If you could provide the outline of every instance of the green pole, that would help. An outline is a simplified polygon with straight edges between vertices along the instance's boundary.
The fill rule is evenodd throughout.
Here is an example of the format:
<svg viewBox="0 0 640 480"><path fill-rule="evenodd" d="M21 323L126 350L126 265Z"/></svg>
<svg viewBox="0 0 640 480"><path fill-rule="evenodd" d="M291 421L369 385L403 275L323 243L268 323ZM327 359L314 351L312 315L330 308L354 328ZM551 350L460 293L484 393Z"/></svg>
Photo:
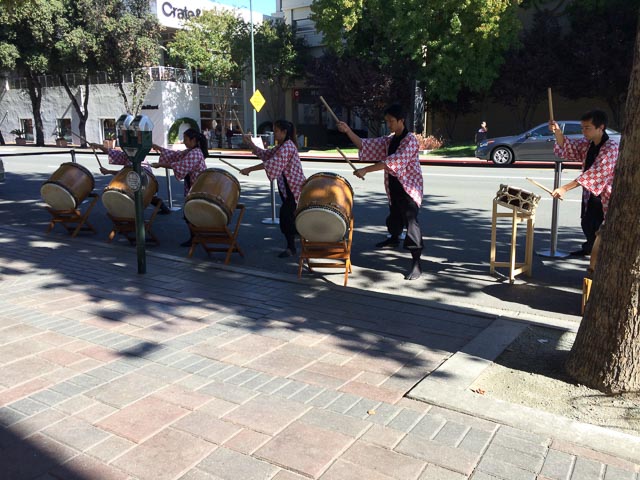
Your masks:
<svg viewBox="0 0 640 480"><path fill-rule="evenodd" d="M141 165L141 161L132 162L134 172L137 173L140 179L140 187L136 190L134 195L135 209L136 240L137 254L138 274L146 274L146 260L145 237L144 214L143 197L143 193L145 186L143 180Z"/></svg>

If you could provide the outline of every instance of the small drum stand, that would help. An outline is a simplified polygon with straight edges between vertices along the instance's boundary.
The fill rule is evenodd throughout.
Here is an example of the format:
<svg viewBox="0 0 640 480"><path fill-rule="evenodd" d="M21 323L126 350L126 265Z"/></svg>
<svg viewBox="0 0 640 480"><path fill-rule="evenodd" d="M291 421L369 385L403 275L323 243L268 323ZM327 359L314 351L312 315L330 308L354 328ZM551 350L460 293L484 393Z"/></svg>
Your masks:
<svg viewBox="0 0 640 480"><path fill-rule="evenodd" d="M537 255L547 258L565 258L570 254L557 250L557 233L558 227L559 199L553 197L552 212L550 250L536 251ZM554 169L554 190L560 187L561 182L562 162L560 159L556 159Z"/></svg>
<svg viewBox="0 0 640 480"><path fill-rule="evenodd" d="M261 221L262 224L277 225L279 224L279 219L276 215L275 202L275 195L274 180L270 181L271 203L271 209L272 213L271 218L266 218Z"/></svg>

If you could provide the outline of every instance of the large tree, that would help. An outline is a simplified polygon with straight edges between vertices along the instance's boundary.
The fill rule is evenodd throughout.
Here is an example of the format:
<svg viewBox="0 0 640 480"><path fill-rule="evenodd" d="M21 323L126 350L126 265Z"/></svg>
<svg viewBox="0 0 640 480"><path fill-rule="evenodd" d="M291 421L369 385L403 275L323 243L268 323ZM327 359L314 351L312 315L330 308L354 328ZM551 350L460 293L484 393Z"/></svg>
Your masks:
<svg viewBox="0 0 640 480"><path fill-rule="evenodd" d="M121 94L126 112L134 115L138 114L147 92L152 84L152 79L149 74L148 67L157 65L159 57L160 25L156 17L149 12L149 0L92 0L102 4L99 21L101 23L105 38L100 60L105 69L115 81Z"/></svg>
<svg viewBox="0 0 640 480"><path fill-rule="evenodd" d="M521 0L479 0L462 2L458 0L441 0L429 2L420 0L315 0L311 7L316 27L323 33L327 45L339 52L348 51L355 55L376 58L384 65L393 65L398 59L411 61L413 68L406 72L420 81L429 100L456 100L459 91L466 89L472 92L486 92L496 77L505 52L515 40L520 27L516 9Z"/></svg>
<svg viewBox="0 0 640 480"><path fill-rule="evenodd" d="M303 77L308 60L309 61L304 39L297 37L295 31L291 26L280 20L266 20L256 27L254 38L255 42L255 58L256 78L268 91L272 101L266 105L269 116L272 121L284 117L284 93L294 85L295 81Z"/></svg>
<svg viewBox="0 0 640 480"><path fill-rule="evenodd" d="M231 11L214 9L203 12L200 16L190 18L185 24L185 28L177 32L173 39L167 46L170 57L175 61L190 68L197 69L201 79L208 81L213 97L214 109L221 119L222 125L226 125L227 114L230 110L234 86L239 85L246 67L249 54L246 48L241 47L247 43L247 24Z"/></svg>
<svg viewBox="0 0 640 480"><path fill-rule="evenodd" d="M567 6L566 15L571 27L564 41L565 50L562 73L562 94L568 98L575 99L582 97L591 98L604 98L612 113L611 122L615 129L621 127L629 77L633 59L631 53L633 46L640 0L581 0Z"/></svg>
<svg viewBox="0 0 640 480"><path fill-rule="evenodd" d="M339 105L347 110L347 118L343 119L349 123L351 111L355 113L367 125L370 132L376 136L382 133L379 129L384 110L391 102L399 101L407 105L411 104L411 81L406 75L396 75L397 71L387 66L381 65L376 59L350 55L345 52L340 56L328 51L325 55L312 62L308 72L308 80L310 84L317 88L325 99L332 105Z"/></svg>
<svg viewBox="0 0 640 480"><path fill-rule="evenodd" d="M616 393L640 390L640 224L637 213L640 208L640 158L637 153L640 149L640 41L640 28L637 28L633 53L633 65L627 92L626 117L622 134L621 152L616 166L612 197L605 223L601 229L601 245L599 258L595 270L590 298L567 364L568 372L580 383L608 393Z"/></svg>
<svg viewBox="0 0 640 480"><path fill-rule="evenodd" d="M535 12L531 26L522 32L521 43L512 47L505 56L505 63L501 66L499 76L493 84L491 90L491 96L498 102L511 108L520 123L520 127L525 130L530 128L537 107L546 97L547 87L557 87L561 73L571 61L572 56L565 49L560 25L557 17L547 10ZM573 90L580 92L583 90L573 86ZM526 82L521 81L526 78Z"/></svg>
<svg viewBox="0 0 640 480"><path fill-rule="evenodd" d="M27 84L27 92L31 101L36 137L36 145L42 146L45 144L41 108L43 90L42 77L51 70L51 60L54 56L54 47L60 27L61 18L59 13L64 9L60 0L33 0L28 2L9 5L4 2L0 4L0 70L10 70L26 78Z"/></svg>

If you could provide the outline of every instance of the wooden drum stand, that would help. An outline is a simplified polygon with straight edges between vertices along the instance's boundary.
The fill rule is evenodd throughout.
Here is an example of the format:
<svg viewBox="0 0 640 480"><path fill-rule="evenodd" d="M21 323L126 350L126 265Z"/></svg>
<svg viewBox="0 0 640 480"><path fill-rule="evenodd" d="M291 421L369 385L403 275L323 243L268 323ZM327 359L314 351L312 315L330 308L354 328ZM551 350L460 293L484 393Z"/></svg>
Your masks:
<svg viewBox="0 0 640 480"><path fill-rule="evenodd" d="M501 185L493 201L490 262L490 273L495 274L496 267L509 267L509 282L513 283L516 275L523 273L530 277L532 272L533 248L535 217L535 212L540 196L518 188L505 185ZM510 258L508 262L500 262L496 261L497 218L511 218L511 235ZM525 260L521 263L516 263L517 229L518 223L527 221L525 252ZM498 212L498 206L511 210L509 212Z"/></svg>
<svg viewBox="0 0 640 480"><path fill-rule="evenodd" d="M592 284L592 277L597 263L599 250L600 246L600 235L598 231L592 249L590 259L590 264L587 270L587 276L583 280L583 288L581 308L581 314L584 315L585 308L589 297Z"/></svg>

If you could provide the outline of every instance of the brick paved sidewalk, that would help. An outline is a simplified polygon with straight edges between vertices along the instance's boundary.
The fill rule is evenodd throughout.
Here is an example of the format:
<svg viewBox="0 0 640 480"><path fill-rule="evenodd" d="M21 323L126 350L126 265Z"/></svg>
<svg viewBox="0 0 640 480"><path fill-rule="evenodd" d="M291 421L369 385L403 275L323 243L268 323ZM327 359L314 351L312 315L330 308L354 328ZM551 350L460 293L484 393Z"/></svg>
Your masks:
<svg viewBox="0 0 640 480"><path fill-rule="evenodd" d="M148 256L148 274L137 275L135 249L32 234L0 226L0 426L0 479L83 479L319 479L478 480L503 479L639 479L640 466L624 455L612 456L540 434L536 434L403 397L410 388L487 329L495 318L470 312L434 308L420 302L332 287L318 281L289 282L197 261Z"/></svg>

